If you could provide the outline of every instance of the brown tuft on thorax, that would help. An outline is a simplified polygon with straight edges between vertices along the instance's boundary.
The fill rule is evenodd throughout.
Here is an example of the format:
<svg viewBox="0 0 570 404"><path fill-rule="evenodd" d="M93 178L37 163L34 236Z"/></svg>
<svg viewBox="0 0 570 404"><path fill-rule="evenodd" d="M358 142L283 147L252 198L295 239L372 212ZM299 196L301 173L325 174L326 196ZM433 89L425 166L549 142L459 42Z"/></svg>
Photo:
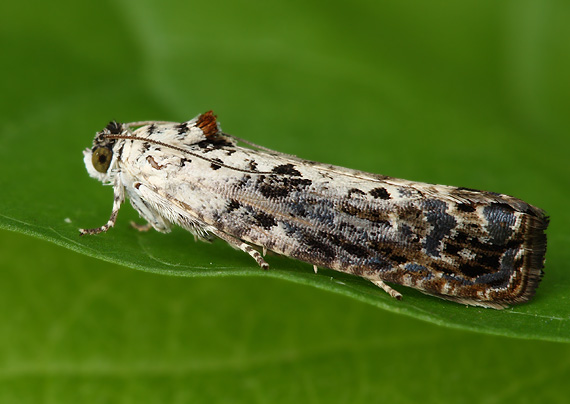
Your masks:
<svg viewBox="0 0 570 404"><path fill-rule="evenodd" d="M219 135L216 117L211 110L199 116L197 122L197 126L203 131L206 138L211 139L215 138Z"/></svg>

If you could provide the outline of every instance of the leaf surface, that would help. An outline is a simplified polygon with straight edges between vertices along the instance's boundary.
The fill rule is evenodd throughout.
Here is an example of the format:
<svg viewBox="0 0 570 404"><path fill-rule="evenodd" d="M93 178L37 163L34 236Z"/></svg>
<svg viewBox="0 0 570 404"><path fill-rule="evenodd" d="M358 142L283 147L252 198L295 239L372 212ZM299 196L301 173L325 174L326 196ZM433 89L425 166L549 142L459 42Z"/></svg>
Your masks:
<svg viewBox="0 0 570 404"><path fill-rule="evenodd" d="M195 5L169 3L161 7L151 1L124 1L92 8L64 3L54 8L38 2L23 26L24 4L3 4L2 25L6 58L0 149L1 179L0 224L2 228L37 237L96 258L153 273L183 277L218 277L235 276L278 278L339 294L393 312L454 328L515 337L569 342L570 334L569 210L568 115L563 105L569 105L568 56L566 41L570 30L561 16L569 14L563 5L541 8L537 14L533 5L495 7L493 3L440 6L418 3L411 9L404 9L397 3L361 4L347 10L342 2L335 7L289 3L271 7L256 3L213 2L209 11L195 9ZM77 228L99 226L107 220L112 204L112 192L86 176L81 153L107 121L168 120L183 121L212 108L227 132L274 149L311 159L413 180L485 189L514 195L545 209L552 217L545 275L534 301L502 311L465 307L398 286L405 300L397 302L366 281L324 269L315 276L310 266L282 257L268 256L271 271L259 271L250 257L219 242L195 244L191 235L177 229L170 235L136 233L128 224L137 217L127 205L121 210L117 226L106 234L79 238ZM349 34L340 27L351 26Z"/></svg>

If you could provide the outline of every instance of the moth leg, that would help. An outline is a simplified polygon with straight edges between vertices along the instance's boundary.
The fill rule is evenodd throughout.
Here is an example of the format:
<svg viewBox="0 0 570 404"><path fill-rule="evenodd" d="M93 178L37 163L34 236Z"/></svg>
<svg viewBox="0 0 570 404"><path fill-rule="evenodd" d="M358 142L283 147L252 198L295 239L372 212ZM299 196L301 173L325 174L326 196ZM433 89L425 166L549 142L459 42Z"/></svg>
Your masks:
<svg viewBox="0 0 570 404"><path fill-rule="evenodd" d="M392 297L398 300L402 300L402 295L394 289L387 285L387 284L380 280L372 280L371 282L375 285L381 288Z"/></svg>
<svg viewBox="0 0 570 404"><path fill-rule="evenodd" d="M152 229L152 225L149 223L147 223L143 225L137 223L133 221L131 221L130 224L133 228L141 232L146 232Z"/></svg>
<svg viewBox="0 0 570 404"><path fill-rule="evenodd" d="M255 259L258 264L262 269L267 270L269 267L268 263L265 261L260 253L248 244L240 240L221 232L214 232L214 234L232 246L241 250L249 254L253 258Z"/></svg>
<svg viewBox="0 0 570 404"><path fill-rule="evenodd" d="M107 223L101 227L89 229L80 229L80 235L84 235L89 234L89 235L96 234L108 231L109 228L114 226L116 221L119 209L125 198L123 186L118 183L115 183L114 188L114 199L112 212L110 217Z"/></svg>
<svg viewBox="0 0 570 404"><path fill-rule="evenodd" d="M238 248L247 253L252 257L255 259L258 264L262 269L267 270L269 267L268 263L265 261L260 253L245 242L242 242L242 243L238 245Z"/></svg>

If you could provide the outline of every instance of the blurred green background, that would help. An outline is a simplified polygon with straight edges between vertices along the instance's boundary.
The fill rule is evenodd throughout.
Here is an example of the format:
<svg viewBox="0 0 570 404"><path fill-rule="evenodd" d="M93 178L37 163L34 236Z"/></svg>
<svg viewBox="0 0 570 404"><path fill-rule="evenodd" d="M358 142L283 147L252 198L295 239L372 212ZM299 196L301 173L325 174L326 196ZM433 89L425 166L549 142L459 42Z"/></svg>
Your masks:
<svg viewBox="0 0 570 404"><path fill-rule="evenodd" d="M387 1L327 2L305 1L264 2L123 0L96 2L36 1L0 4L2 59L0 169L0 402L34 403L95 402L153 403L220 402L330 402L363 403L467 402L567 403L570 391L570 335L569 214L570 40L570 3L566 1L467 1L459 2ZM273 269L263 274L248 257L220 243L194 243L186 232L137 234L127 224L137 215L125 204L115 229L104 235L79 239L76 228L97 226L108 220L113 194L85 174L81 152L108 121L186 120L212 108L227 132L274 149L312 159L413 180L492 190L514 195L547 210L551 217L545 277L533 302L501 312L460 306L399 287L405 299L397 303L363 281L324 270L315 276L310 266L279 257L268 257Z"/></svg>

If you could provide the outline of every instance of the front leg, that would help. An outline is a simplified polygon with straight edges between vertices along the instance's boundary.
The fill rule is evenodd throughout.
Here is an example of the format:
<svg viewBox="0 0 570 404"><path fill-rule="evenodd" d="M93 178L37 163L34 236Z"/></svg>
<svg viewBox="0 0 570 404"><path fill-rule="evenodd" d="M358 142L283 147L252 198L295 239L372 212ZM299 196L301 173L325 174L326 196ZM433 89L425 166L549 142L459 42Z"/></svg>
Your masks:
<svg viewBox="0 0 570 404"><path fill-rule="evenodd" d="M114 196L113 209L110 217L107 223L101 227L89 229L80 229L80 235L90 234L88 235L96 234L108 231L109 228L114 226L121 204L124 202L125 196L124 191L124 187L116 182L114 188Z"/></svg>

